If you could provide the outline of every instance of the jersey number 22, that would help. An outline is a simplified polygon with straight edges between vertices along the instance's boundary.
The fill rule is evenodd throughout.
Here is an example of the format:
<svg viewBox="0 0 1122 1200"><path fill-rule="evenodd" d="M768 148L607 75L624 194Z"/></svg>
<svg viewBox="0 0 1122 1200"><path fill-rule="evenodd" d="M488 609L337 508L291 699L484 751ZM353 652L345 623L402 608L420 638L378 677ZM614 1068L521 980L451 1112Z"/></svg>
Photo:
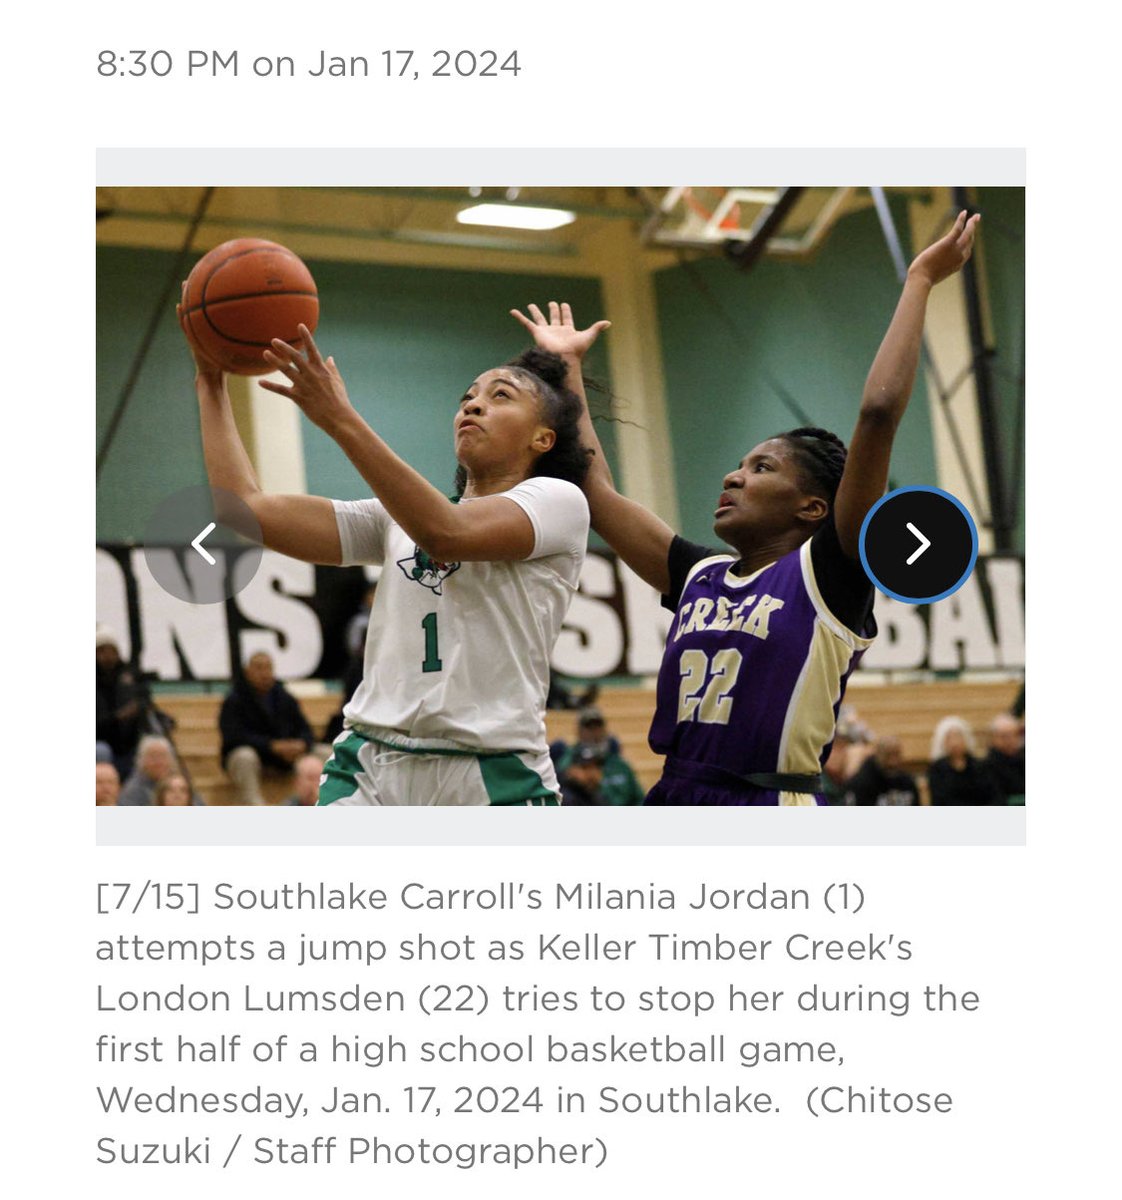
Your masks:
<svg viewBox="0 0 1122 1200"><path fill-rule="evenodd" d="M682 652L680 663L681 682L679 694L678 722L693 720L705 723L727 725L730 719L733 701L730 694L736 682L742 662L741 652L727 647L713 655L712 660L702 651L693 649Z"/></svg>

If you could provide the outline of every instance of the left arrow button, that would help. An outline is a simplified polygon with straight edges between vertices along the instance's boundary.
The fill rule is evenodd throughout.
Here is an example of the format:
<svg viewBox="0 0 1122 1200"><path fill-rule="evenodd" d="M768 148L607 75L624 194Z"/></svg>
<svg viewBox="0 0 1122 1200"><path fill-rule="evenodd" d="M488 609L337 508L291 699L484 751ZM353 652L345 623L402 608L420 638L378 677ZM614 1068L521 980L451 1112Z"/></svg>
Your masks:
<svg viewBox="0 0 1122 1200"><path fill-rule="evenodd" d="M216 527L215 522L210 522L206 526L190 543L192 547L204 558L209 565L214 566L217 561L201 544L205 539Z"/></svg>

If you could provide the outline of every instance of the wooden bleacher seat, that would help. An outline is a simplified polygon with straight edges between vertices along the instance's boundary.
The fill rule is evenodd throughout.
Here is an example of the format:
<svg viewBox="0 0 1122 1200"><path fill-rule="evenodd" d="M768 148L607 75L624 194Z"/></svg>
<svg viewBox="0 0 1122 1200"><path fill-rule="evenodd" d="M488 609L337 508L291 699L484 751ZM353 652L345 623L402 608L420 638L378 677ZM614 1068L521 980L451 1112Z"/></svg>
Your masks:
<svg viewBox="0 0 1122 1200"><path fill-rule="evenodd" d="M925 772L933 729L942 716L961 715L980 736L979 752L984 752L984 733L992 717L1009 709L1020 687L1019 682L973 680L881 685L856 683L847 691L846 703L856 709L862 721L876 734L895 734L901 738L909 771ZM234 793L219 764L218 714L223 696L218 693L200 694L172 693L160 695L159 705L179 722L174 737L197 790L211 804L232 804ZM620 740L622 752L646 789L654 785L661 772L662 759L647 747L647 735L654 708L655 691L641 687L604 688L596 701L612 733ZM299 700L315 732L320 734L331 715L337 710L339 699L336 693L302 696ZM554 711L546 714L548 741L560 739L571 742L576 739L577 711ZM267 781L265 790L270 803L282 802L291 789L285 781Z"/></svg>

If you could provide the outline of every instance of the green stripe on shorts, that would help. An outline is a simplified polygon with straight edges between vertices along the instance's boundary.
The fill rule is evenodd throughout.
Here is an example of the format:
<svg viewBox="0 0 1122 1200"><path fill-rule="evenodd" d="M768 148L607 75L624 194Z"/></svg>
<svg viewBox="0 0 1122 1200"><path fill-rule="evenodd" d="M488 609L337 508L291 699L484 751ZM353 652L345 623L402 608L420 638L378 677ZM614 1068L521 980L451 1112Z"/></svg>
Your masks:
<svg viewBox="0 0 1122 1200"><path fill-rule="evenodd" d="M484 785L491 805L533 804L537 806L558 802L557 794L547 788L537 773L526 766L515 753L479 757L478 761Z"/></svg>
<svg viewBox="0 0 1122 1200"><path fill-rule="evenodd" d="M323 781L320 786L317 807L329 805L335 801L353 796L359 788L355 777L362 770L358 757L358 752L365 740L357 733L351 733L346 739L334 745L332 755L325 765L323 771Z"/></svg>

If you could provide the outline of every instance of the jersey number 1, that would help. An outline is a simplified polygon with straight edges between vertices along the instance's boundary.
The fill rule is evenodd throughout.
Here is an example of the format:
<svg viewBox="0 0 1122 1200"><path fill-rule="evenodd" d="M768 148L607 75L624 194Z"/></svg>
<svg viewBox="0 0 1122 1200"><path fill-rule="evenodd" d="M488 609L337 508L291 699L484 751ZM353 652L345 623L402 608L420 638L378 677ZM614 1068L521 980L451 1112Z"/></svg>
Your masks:
<svg viewBox="0 0 1122 1200"><path fill-rule="evenodd" d="M421 623L425 633L425 657L422 664L423 673L438 672L442 670L442 661L439 655L437 613L431 612L424 617Z"/></svg>
<svg viewBox="0 0 1122 1200"><path fill-rule="evenodd" d="M718 651L710 661L709 656L700 650L687 650L682 653L680 661L681 682L679 695L678 722L695 720L705 723L727 725L730 719L733 701L730 694L734 686L741 667L742 657L738 650L729 648Z"/></svg>

